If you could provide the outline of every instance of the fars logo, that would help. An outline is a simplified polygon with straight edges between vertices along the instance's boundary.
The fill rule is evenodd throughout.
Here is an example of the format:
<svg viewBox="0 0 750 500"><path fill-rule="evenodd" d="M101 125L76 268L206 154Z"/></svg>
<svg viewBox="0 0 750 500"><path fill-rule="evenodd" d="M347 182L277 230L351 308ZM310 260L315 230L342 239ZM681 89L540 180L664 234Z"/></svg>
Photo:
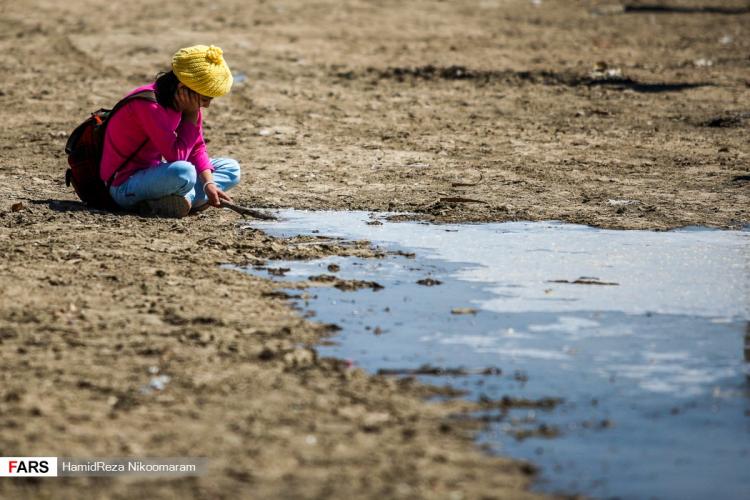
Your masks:
<svg viewBox="0 0 750 500"><path fill-rule="evenodd" d="M48 476L53 477L57 476L57 457L0 457L0 477L41 477Z"/></svg>

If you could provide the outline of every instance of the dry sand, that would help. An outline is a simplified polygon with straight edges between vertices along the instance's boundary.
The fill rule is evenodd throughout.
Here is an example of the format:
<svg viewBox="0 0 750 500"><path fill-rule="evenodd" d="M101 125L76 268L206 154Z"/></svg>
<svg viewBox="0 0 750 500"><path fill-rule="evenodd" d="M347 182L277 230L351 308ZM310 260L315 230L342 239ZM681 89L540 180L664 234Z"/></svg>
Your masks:
<svg viewBox="0 0 750 500"><path fill-rule="evenodd" d="M616 228L665 228L696 224L734 228L748 222L750 174L747 127L750 122L750 16L746 1L664 2L679 9L625 8L616 2L529 1L279 1L113 2L36 0L0 3L0 255L0 455L117 456L209 456L213 473L200 478L170 481L82 480L0 481L0 497L81 498L82 492L102 498L373 497L524 498L531 476L529 466L483 454L472 441L477 425L450 416L472 409L467 401L427 404L420 399L434 390L411 382L367 375L338 361L318 359L313 346L332 329L300 318L269 281L218 268L221 263L248 264L270 258L307 257L332 253L372 253L366 244L353 248L295 245L238 227L237 215L213 209L179 221L87 211L63 183L65 137L91 110L112 105L119 97L166 68L171 53L182 46L209 42L221 46L234 71L245 76L228 97L214 101L205 118L210 154L238 158L245 175L234 199L252 206L412 211L434 221L562 220ZM143 390L155 374L171 377L164 391Z"/></svg>

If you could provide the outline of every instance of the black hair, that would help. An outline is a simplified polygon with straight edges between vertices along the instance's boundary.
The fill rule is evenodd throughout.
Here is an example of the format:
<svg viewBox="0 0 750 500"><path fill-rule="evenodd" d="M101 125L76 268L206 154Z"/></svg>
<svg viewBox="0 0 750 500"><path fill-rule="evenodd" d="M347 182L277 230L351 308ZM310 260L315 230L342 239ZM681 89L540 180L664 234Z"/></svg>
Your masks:
<svg viewBox="0 0 750 500"><path fill-rule="evenodd" d="M155 83L155 92L157 101L162 107L176 109L174 98L179 82L179 81L173 71L158 73Z"/></svg>

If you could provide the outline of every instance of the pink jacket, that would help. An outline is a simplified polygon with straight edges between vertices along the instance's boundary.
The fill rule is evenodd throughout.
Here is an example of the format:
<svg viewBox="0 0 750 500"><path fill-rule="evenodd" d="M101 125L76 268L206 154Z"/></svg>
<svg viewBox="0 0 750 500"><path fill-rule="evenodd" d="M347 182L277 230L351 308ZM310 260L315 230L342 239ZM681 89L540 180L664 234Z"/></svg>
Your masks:
<svg viewBox="0 0 750 500"><path fill-rule="evenodd" d="M186 120L182 120L181 112L163 107L157 103L141 99L135 99L126 104L112 117L107 126L100 169L101 178L106 182L117 168L148 138L147 143L131 161L117 173L112 185L119 186L138 170L155 167L163 161L169 162L187 160L195 166L197 173L207 170L212 170L202 133L202 113L199 113L197 126ZM154 90L155 83L134 89L129 95L144 90Z"/></svg>

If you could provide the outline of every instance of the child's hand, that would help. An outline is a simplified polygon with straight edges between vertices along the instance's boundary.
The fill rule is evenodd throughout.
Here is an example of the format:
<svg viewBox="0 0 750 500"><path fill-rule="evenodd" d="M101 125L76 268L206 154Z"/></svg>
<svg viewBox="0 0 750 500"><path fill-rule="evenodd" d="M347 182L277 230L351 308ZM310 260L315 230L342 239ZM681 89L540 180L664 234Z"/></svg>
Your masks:
<svg viewBox="0 0 750 500"><path fill-rule="evenodd" d="M215 207L220 207L222 199L231 203L234 200L225 193L214 184L208 184L204 186L204 190L207 196L209 204Z"/></svg>
<svg viewBox="0 0 750 500"><path fill-rule="evenodd" d="M200 95L186 87L178 87L175 94L175 103L179 111L180 111L195 124L197 124L197 119L199 108L200 110L201 99Z"/></svg>

